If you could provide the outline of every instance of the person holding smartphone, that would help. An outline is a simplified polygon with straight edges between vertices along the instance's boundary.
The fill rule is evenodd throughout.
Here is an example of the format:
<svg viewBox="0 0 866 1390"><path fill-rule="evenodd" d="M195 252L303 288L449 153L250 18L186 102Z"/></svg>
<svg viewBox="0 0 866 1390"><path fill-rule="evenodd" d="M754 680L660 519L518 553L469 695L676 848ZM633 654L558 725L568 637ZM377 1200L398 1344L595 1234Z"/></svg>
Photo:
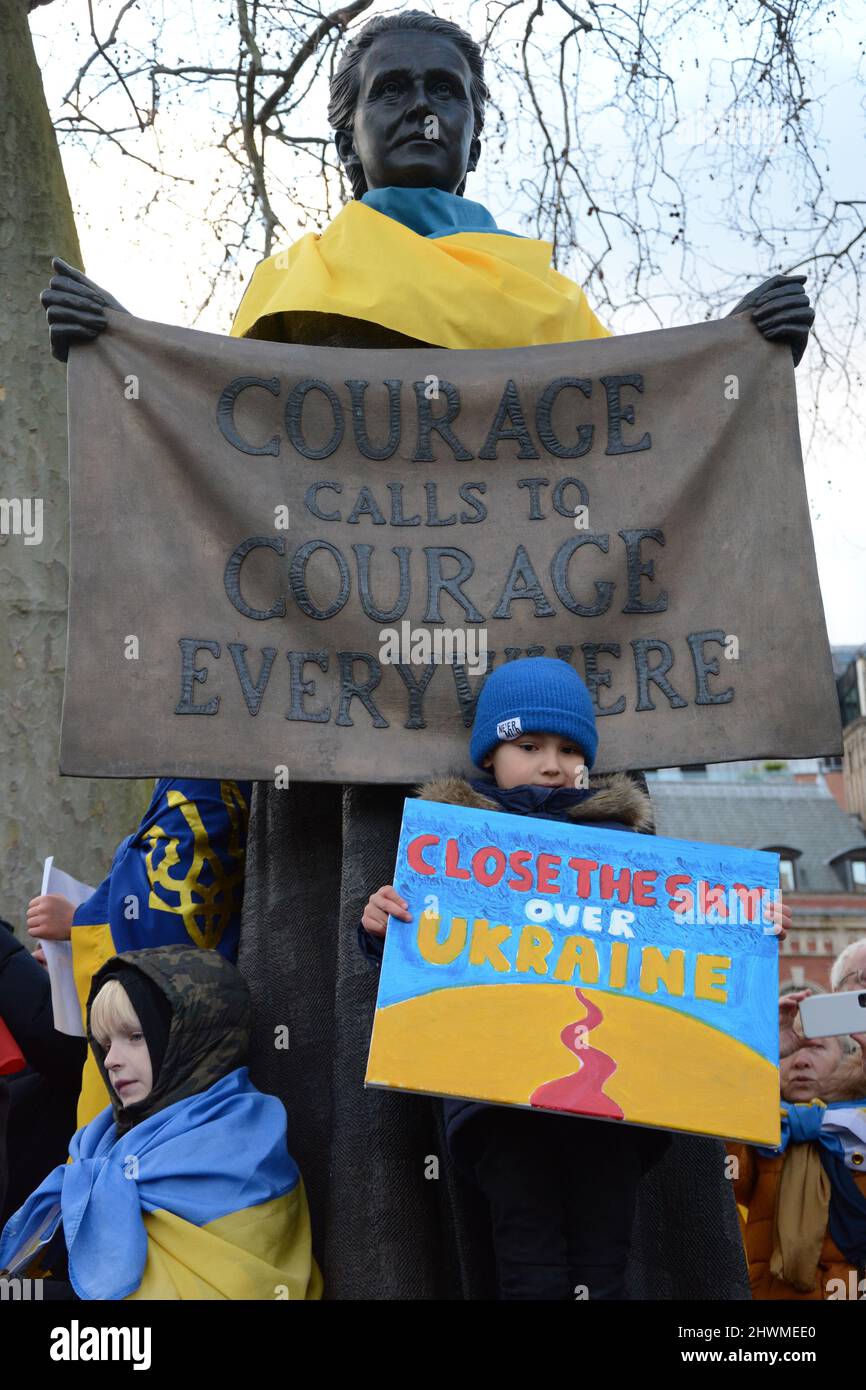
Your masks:
<svg viewBox="0 0 866 1390"><path fill-rule="evenodd" d="M866 1058L866 979L866 938L848 944L838 956L831 970L830 982L832 995L846 997L830 1001L829 997L809 989L788 992L779 999L779 1055L781 1060L789 1056L802 1046L804 1037L847 1035L860 1046ZM804 1013L801 1027L797 1026L801 1006L806 1000L810 1001ZM813 1014L818 1026L811 1026ZM857 1027L862 1018L863 1027ZM813 1002L817 996L819 1004Z"/></svg>
<svg viewBox="0 0 866 1390"><path fill-rule="evenodd" d="M730 1143L728 1147L753 1298L765 1300L866 1299L866 1033L806 1037L799 1009L804 1000L828 998L809 988L785 995L779 1000L780 1034L781 1145L777 1148ZM839 994L853 987L845 972L835 971Z"/></svg>

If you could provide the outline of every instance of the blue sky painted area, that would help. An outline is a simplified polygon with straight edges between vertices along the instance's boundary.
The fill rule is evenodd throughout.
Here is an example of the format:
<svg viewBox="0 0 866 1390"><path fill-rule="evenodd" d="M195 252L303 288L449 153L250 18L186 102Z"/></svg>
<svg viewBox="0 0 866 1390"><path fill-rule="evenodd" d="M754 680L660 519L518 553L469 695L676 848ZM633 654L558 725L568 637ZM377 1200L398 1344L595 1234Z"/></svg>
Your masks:
<svg viewBox="0 0 866 1390"><path fill-rule="evenodd" d="M500 983L555 983L549 975L513 972L520 930L530 920L525 911L527 902L539 897L553 903L601 906L602 931L586 931L580 921L568 927L551 918L542 924L553 934L554 948L547 960L551 972L564 938L577 934L594 940L601 968L597 989L605 990L612 942L628 938L607 933L612 906L633 911L626 987L608 992L639 998L692 1016L744 1042L775 1064L777 1060L778 947L774 938L763 934L763 923L747 923L742 912L737 921L691 925L678 922L666 905L665 879L671 874L688 874L715 884L763 887L772 894L778 887L778 857L772 853L646 836L414 800L406 800L394 883L414 914L411 924L391 919L380 983L378 1008L443 988ZM510 973L498 971L490 964L470 965L466 948L452 965L434 965L422 959L417 946L418 922L429 894L437 896L442 940L452 917L481 918L510 926L514 935L500 948L513 967ZM508 855L517 849L563 856L558 895L509 890L510 869L490 888L444 876L444 843L453 837L459 843L460 865L468 868L473 852L484 845L496 845ZM594 896L577 899L574 870L566 866L571 856L659 874L653 890L659 905L647 908ZM686 953L685 996L668 995L662 982L653 996L638 989L642 946L683 949ZM729 956L726 1003L693 998L695 962L698 954ZM418 834L439 834L442 846L425 850L425 861L443 866L435 875L423 876L408 867L406 857L407 844ZM582 983L577 971L565 989Z"/></svg>

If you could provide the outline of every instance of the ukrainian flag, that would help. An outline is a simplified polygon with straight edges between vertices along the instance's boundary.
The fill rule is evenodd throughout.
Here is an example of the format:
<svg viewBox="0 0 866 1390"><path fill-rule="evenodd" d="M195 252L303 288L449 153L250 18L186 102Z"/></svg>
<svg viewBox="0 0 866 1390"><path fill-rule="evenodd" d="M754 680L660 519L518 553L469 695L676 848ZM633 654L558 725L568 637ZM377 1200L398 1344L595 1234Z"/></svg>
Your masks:
<svg viewBox="0 0 866 1390"><path fill-rule="evenodd" d="M451 349L494 349L566 342L610 336L590 308L582 288L552 268L552 243L501 232L484 205L435 189L386 188L374 190L344 207L323 234L309 234L257 265L232 325L231 336L298 342L297 322L311 314L323 316L325 324L337 319L373 323L423 343Z"/></svg>
<svg viewBox="0 0 866 1390"><path fill-rule="evenodd" d="M322 1279L312 1254L309 1214L301 1176L286 1146L286 1115L280 1100L256 1090L245 1066L233 1070L210 1087L153 1114L119 1137L110 1106L72 1138L69 1164L55 1168L7 1224L0 1239L0 1269L35 1241L48 1241L62 1221L70 1279L78 1297L87 1300L308 1300L321 1298Z"/></svg>
<svg viewBox="0 0 866 1390"><path fill-rule="evenodd" d="M119 845L108 876L74 914L71 937L75 983L84 1019L92 977L108 959L123 952L170 944L190 944L217 951L236 964L239 941L251 783L194 779L159 779L152 800L137 830ZM92 1054L88 1049L77 1115L78 1128L92 1120L106 1106L108 1095Z"/></svg>

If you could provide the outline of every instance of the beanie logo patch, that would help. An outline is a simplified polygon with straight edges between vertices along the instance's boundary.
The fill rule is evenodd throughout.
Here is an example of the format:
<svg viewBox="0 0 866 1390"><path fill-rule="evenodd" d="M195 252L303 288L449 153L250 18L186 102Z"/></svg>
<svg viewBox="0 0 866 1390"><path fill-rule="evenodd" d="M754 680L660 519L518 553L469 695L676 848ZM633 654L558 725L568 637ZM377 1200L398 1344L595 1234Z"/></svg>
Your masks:
<svg viewBox="0 0 866 1390"><path fill-rule="evenodd" d="M499 722L496 727L496 735L499 740L508 740L513 738L522 732L522 723L520 717L508 719Z"/></svg>

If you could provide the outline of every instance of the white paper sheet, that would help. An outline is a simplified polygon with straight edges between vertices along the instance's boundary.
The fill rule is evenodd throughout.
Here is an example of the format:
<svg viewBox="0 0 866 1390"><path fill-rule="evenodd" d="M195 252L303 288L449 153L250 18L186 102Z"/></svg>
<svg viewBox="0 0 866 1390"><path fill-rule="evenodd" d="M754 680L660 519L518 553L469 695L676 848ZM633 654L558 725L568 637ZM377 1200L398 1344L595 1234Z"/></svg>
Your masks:
<svg viewBox="0 0 866 1390"><path fill-rule="evenodd" d="M41 945L45 954L51 987L54 1026L59 1031L72 1036L85 1036L79 1001L75 987L72 965L72 949L70 941L41 940ZM41 894L57 893L67 897L76 907L91 896L95 889L78 881L54 866L53 856L49 856L44 863Z"/></svg>

